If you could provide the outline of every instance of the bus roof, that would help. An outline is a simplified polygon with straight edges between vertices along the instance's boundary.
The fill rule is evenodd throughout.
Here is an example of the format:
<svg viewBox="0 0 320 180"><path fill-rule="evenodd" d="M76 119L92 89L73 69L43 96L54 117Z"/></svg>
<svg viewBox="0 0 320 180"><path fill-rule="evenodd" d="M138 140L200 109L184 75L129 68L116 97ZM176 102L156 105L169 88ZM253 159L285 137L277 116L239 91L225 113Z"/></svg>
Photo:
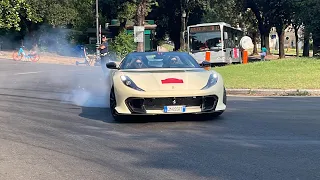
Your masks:
<svg viewBox="0 0 320 180"><path fill-rule="evenodd" d="M226 27L231 27L231 25L227 23L223 22L216 22L214 23L204 23L188 26L189 27L193 27L206 26L219 25L228 26Z"/></svg>
<svg viewBox="0 0 320 180"><path fill-rule="evenodd" d="M229 24L224 22L217 22L213 23L203 23L194 25L188 26L188 28L195 27L206 26L221 25L232 28L233 29L240 31L244 31L241 29L239 29L235 27L233 27Z"/></svg>

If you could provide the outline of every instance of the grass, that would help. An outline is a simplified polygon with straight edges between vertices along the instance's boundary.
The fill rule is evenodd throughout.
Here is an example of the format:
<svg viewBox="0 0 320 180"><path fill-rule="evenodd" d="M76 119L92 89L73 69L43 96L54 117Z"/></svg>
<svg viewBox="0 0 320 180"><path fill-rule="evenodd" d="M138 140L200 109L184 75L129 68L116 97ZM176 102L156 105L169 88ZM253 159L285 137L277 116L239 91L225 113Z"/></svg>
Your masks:
<svg viewBox="0 0 320 180"><path fill-rule="evenodd" d="M291 55L295 56L296 54L296 49L294 48L287 48L289 49L285 48L285 51L284 51L286 55ZM279 54L279 50L276 50L272 49L270 50L272 54ZM299 55L302 56L303 52L303 50L299 50ZM312 54L313 51L311 50L308 52Z"/></svg>
<svg viewBox="0 0 320 180"><path fill-rule="evenodd" d="M233 65L229 65L222 67L214 67L213 69L220 73L223 76L226 88L232 88L265 89L320 89L320 60L312 58L290 58L283 60L275 60L262 62L258 62L246 64Z"/></svg>

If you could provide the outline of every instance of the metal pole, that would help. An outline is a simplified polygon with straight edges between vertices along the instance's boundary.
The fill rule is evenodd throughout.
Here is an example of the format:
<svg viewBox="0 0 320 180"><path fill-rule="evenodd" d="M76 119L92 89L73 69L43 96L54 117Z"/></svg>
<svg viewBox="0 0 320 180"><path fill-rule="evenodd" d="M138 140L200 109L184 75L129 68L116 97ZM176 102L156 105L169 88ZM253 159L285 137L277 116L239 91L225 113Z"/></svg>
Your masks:
<svg viewBox="0 0 320 180"><path fill-rule="evenodd" d="M103 43L102 42L102 28L100 23L99 28L99 44Z"/></svg>
<svg viewBox="0 0 320 180"><path fill-rule="evenodd" d="M185 37L186 23L186 18L184 15L183 20L183 38L184 36L183 41L184 39L183 44L183 50L186 50L186 41ZM185 11L184 12L185 14Z"/></svg>
<svg viewBox="0 0 320 180"><path fill-rule="evenodd" d="M96 39L97 39L96 43L96 47L98 48L100 44L99 41L99 21L98 6L98 0L96 0ZM99 56L99 50L98 49L96 50L97 56Z"/></svg>

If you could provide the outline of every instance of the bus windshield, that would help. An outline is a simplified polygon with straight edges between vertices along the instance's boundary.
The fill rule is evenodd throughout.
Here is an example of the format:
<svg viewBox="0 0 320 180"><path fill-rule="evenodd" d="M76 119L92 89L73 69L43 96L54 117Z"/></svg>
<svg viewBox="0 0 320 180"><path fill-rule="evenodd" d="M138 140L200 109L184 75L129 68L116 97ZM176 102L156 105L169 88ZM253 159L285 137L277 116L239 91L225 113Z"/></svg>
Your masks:
<svg viewBox="0 0 320 180"><path fill-rule="evenodd" d="M221 32L219 31L215 31L211 32L202 32L190 33L190 48L191 52L197 52L211 50L220 50L222 49L221 36Z"/></svg>

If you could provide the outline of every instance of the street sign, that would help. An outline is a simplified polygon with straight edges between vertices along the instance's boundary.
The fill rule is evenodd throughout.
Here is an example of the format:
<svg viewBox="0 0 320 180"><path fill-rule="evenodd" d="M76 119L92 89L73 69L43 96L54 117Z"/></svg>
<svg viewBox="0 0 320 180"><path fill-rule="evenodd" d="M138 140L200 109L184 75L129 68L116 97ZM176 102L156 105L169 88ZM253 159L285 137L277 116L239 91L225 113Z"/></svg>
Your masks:
<svg viewBox="0 0 320 180"><path fill-rule="evenodd" d="M134 26L134 42L144 42L144 30L145 30L144 26Z"/></svg>

